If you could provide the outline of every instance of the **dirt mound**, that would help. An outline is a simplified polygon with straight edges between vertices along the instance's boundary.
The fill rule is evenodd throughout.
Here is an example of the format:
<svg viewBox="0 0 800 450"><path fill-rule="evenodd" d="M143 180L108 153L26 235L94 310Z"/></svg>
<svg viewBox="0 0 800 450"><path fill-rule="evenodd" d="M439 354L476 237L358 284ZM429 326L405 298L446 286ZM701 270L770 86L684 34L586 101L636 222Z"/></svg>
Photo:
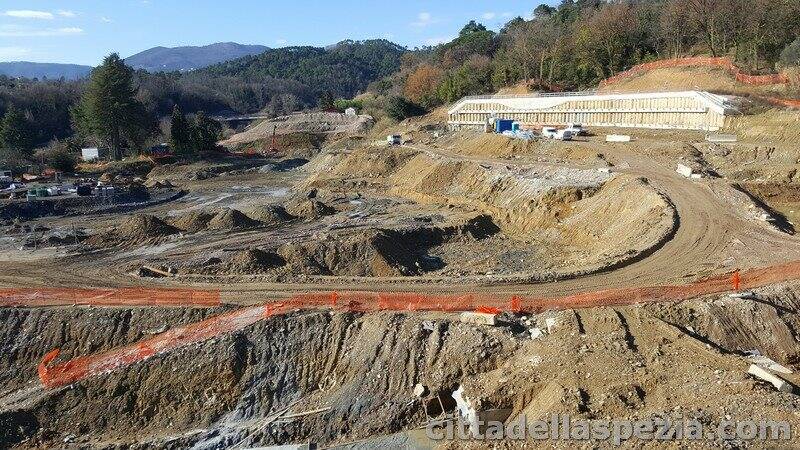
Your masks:
<svg viewBox="0 0 800 450"><path fill-rule="evenodd" d="M261 225L261 223L249 217L236 209L227 208L216 213L208 223L207 228L208 230L219 231L231 231L255 228Z"/></svg>
<svg viewBox="0 0 800 450"><path fill-rule="evenodd" d="M177 217L170 220L170 224L182 230L190 233L194 233L202 231L208 228L209 223L215 216L212 212L202 211L194 211Z"/></svg>
<svg viewBox="0 0 800 450"><path fill-rule="evenodd" d="M329 206L317 199L311 199L305 198L303 199L293 201L286 205L286 209L291 215L305 219L310 220L332 215L336 213L336 209Z"/></svg>
<svg viewBox="0 0 800 450"><path fill-rule="evenodd" d="M179 229L154 216L149 215L139 214L128 218L121 224L106 232L89 237L86 242L91 245L105 246L130 243L135 244L139 243L148 244L156 243L176 234L181 233Z"/></svg>
<svg viewBox="0 0 800 450"><path fill-rule="evenodd" d="M219 231L232 231L250 229L258 227L262 225L260 221L252 218L238 210L230 208L226 208L215 212L203 210L190 212L173 219L170 221L172 225L184 231L193 233L206 230ZM275 213L273 217L279 217L279 213ZM267 217L266 212L263 216Z"/></svg>
<svg viewBox="0 0 800 450"><path fill-rule="evenodd" d="M384 184L390 194L424 204L455 208L490 216L508 238L530 243L536 248L537 259L548 263L535 265L549 268L547 273L583 273L634 261L660 247L673 235L677 222L674 206L645 182L626 175L605 173L592 169L575 169L564 167L519 166L496 163L482 163L423 152L409 153L408 149L370 149L355 151L314 181L321 186L324 181L335 187L337 179L349 179L346 174L363 175L371 170L374 175L374 185ZM473 145L476 149L485 144L502 148L529 144L513 142L498 136L478 136ZM443 259L449 262L448 249L444 249ZM393 163L375 164L377 158ZM453 247L453 251L463 252L463 248Z"/></svg>
<svg viewBox="0 0 800 450"><path fill-rule="evenodd" d="M339 235L327 235L315 240L285 244L278 249L278 253L288 261L292 274L352 276L359 277L397 277L422 275L442 268L444 264L439 258L431 256L428 252L430 248L454 240L476 240L483 239L497 232L497 228L487 216L479 216L461 223L438 227L423 227L393 230L383 229L365 231L345 236Z"/></svg>
<svg viewBox="0 0 800 450"><path fill-rule="evenodd" d="M168 224L162 220L154 216L141 214L142 215L136 215L128 219L115 229L116 234L121 238L128 239L141 239L153 237L166 237L178 233L178 229Z"/></svg>
<svg viewBox="0 0 800 450"><path fill-rule="evenodd" d="M336 236L327 236L322 239L312 241L287 244L278 249L278 253L288 261L293 274L383 277L418 275L422 273L423 260L399 240L397 233L385 230L366 232L344 238Z"/></svg>
<svg viewBox="0 0 800 450"><path fill-rule="evenodd" d="M237 134L222 142L222 146L233 147L262 140L271 139L274 130L281 135L297 133L326 134L365 134L374 124L374 119L370 116L348 116L344 114L336 113L314 112L316 113L302 113L279 117L272 120L262 122L241 133Z"/></svg>
<svg viewBox="0 0 800 450"><path fill-rule="evenodd" d="M250 208L245 211L247 216L266 225L279 225L294 219L295 217L288 213L285 207L278 205L267 205L263 206L259 206Z"/></svg>
<svg viewBox="0 0 800 450"><path fill-rule="evenodd" d="M268 252L257 249L248 249L234 254L229 260L226 266L226 272L236 274L253 274L262 273L285 265L286 261L280 256L272 252Z"/></svg>

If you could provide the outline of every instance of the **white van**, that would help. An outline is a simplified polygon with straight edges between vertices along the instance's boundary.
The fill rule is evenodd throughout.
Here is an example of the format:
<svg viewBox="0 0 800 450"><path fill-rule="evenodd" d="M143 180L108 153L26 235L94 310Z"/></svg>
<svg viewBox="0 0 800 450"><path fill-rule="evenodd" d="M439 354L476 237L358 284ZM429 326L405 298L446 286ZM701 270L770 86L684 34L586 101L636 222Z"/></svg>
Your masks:
<svg viewBox="0 0 800 450"><path fill-rule="evenodd" d="M387 136L387 144L391 146L397 145L401 145L402 143L402 139L401 135L397 134L393 135L391 135Z"/></svg>
<svg viewBox="0 0 800 450"><path fill-rule="evenodd" d="M571 132L573 136L580 136L586 134L586 131L580 123L570 123L568 124L567 125L566 130Z"/></svg>
<svg viewBox="0 0 800 450"><path fill-rule="evenodd" d="M564 141L570 141L574 138L574 133L566 129L562 130L559 130L554 127L542 127L542 137L546 138Z"/></svg>

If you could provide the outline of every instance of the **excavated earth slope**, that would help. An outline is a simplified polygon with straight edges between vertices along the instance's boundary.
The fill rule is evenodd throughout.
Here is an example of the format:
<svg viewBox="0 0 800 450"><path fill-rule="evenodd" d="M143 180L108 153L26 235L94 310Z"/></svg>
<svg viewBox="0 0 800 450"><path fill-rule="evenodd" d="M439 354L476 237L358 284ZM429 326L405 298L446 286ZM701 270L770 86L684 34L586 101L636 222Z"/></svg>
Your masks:
<svg viewBox="0 0 800 450"><path fill-rule="evenodd" d="M361 115L357 116L350 116L338 113L316 112L314 113L302 113L278 117L271 120L262 122L241 133L237 134L222 142L221 145L228 147L233 147L244 144L271 138L273 130L280 135L298 133L328 135L365 134L374 124L374 119L370 116Z"/></svg>
<svg viewBox="0 0 800 450"><path fill-rule="evenodd" d="M499 164L486 164L402 148L396 150L368 149L337 157L324 154L318 158L325 163L311 162L310 167L314 172L305 185L333 188L362 178L369 186L415 202L488 214L508 238L546 249L545 253L562 267L547 275L551 277L573 276L620 266L646 256L670 239L678 225L677 213L668 198L655 190L645 180L622 174L611 175L593 170L512 167Z"/></svg>
<svg viewBox="0 0 800 450"><path fill-rule="evenodd" d="M796 283L764 289L759 301L713 297L672 305L571 310L526 316L505 316L509 323L492 328L465 324L446 314L394 313L355 314L308 311L262 321L241 331L163 354L121 370L92 377L67 388L46 391L36 387L36 364L50 348L61 347L68 357L93 353L132 342L175 325L205 317L212 311L147 309L56 310L0 310L2 322L14 324L0 335L0 350L15 357L2 360L3 388L0 398L0 446L40 447L61 446L124 446L216 448L235 445L245 447L313 441L322 444L343 443L413 429L444 413L455 413L454 391L463 386L468 407L477 411L504 410L511 421L525 413L529 420L561 412L580 419L669 416L699 419L705 424L756 417L785 420L798 427L798 396L779 392L745 374L750 363L742 352L756 350L787 366L797 368L798 293ZM558 448L569 448L570 442L554 443ZM413 392L418 384L424 387L419 397ZM637 448L636 440L625 444L625 448Z"/></svg>

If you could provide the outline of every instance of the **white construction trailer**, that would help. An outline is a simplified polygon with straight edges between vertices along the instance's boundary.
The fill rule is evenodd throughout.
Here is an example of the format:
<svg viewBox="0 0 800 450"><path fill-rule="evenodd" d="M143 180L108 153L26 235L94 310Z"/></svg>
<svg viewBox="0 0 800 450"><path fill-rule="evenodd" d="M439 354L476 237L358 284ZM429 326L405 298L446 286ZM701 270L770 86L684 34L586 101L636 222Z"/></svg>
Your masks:
<svg viewBox="0 0 800 450"><path fill-rule="evenodd" d="M484 129L490 118L515 120L527 127L562 126L572 123L579 123L586 127L620 127L662 129L679 129L716 131L724 127L726 116L734 114L736 110L730 106L726 97L701 91L604 94L590 92L501 96L484 96L464 97L450 108L448 122L450 129Z"/></svg>

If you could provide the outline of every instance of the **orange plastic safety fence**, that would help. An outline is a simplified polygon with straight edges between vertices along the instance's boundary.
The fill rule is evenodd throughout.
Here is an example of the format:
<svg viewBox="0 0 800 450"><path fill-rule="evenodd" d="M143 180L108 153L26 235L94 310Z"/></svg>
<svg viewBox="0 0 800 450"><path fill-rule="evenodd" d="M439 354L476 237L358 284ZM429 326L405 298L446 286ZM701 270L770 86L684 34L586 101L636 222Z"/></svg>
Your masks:
<svg viewBox="0 0 800 450"><path fill-rule="evenodd" d="M794 279L800 279L800 261L772 267L739 272L737 277L727 274L687 285L613 289L561 297L543 298L530 298L472 294L464 295L427 295L415 293L336 292L309 293L297 295L278 303L246 308L211 318L194 324L178 327L135 344L93 355L79 357L61 364L50 365L59 355L59 349L47 353L38 367L39 377L44 386L51 388L68 385L91 376L116 370L183 346L204 341L224 334L243 329L263 319L284 314L290 311L306 309L331 309L356 312L393 311L440 311L445 312L478 311L496 313L503 311L522 312L540 312L545 310L574 309L659 302L675 302L706 295L731 291L736 287L748 289Z"/></svg>
<svg viewBox="0 0 800 450"><path fill-rule="evenodd" d="M792 108L800 108L800 99L793 99L773 97L760 97L760 98L769 102L776 105Z"/></svg>
<svg viewBox="0 0 800 450"><path fill-rule="evenodd" d="M40 381L45 387L52 388L68 385L91 376L113 371L147 359L155 355L173 350L180 347L204 341L220 335L242 329L271 315L285 313L280 304L272 304L267 307L263 306L247 308L224 314L193 324L177 327L135 344L115 349L95 355L82 356L63 363L50 366L50 363L58 357L59 352L57 348L46 355L38 367Z"/></svg>
<svg viewBox="0 0 800 450"><path fill-rule="evenodd" d="M37 307L48 306L80 305L85 306L178 306L215 307L221 304L219 292L210 290L178 289L148 288L70 289L48 288L9 288L0 290L0 307L9 306Z"/></svg>

